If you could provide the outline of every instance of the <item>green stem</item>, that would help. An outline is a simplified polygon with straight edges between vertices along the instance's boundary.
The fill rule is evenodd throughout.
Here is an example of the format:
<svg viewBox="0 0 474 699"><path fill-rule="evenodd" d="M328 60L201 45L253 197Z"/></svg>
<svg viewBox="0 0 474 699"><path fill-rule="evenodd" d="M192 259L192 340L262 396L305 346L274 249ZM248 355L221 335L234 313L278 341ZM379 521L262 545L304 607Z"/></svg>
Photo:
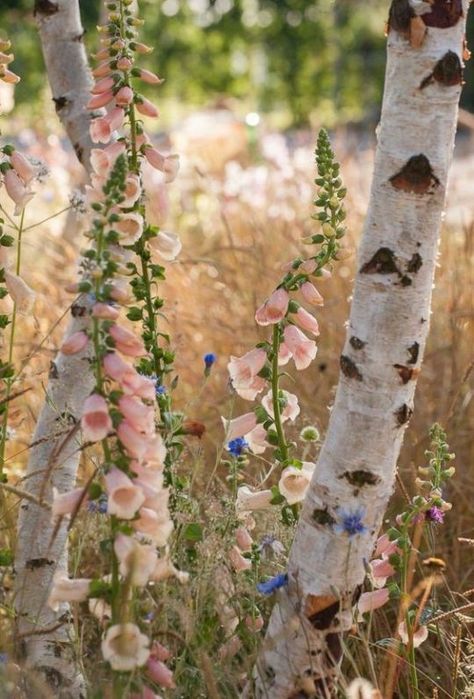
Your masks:
<svg viewBox="0 0 474 699"><path fill-rule="evenodd" d="M157 377L160 378L163 372L163 368L157 341L157 331L151 291L151 283L148 271L148 265L146 252L143 248L140 254L142 273L142 277L145 287L145 300L147 316L147 322L148 328L151 334L151 340L150 347L153 359L154 371Z"/></svg>
<svg viewBox="0 0 474 699"><path fill-rule="evenodd" d="M418 681L416 662L416 656L415 649L413 641L413 630L410 625L410 620L408 610L405 617L405 623L407 628L407 632L409 639L409 664L410 680L411 688L413 691L413 699L420 699Z"/></svg>
<svg viewBox="0 0 474 699"><path fill-rule="evenodd" d="M0 456L0 478L2 477L5 457L5 451L9 412L9 400L12 386L14 381L14 376L5 380L6 387L5 398L5 408L1 433ZM8 365L11 365L13 360L15 331L16 327L17 309L17 304L14 300L10 332L8 358ZM17 252L15 272L18 277L20 275L21 267L21 251L22 235L24 228L25 209L23 209L21 214L20 223L18 229L17 248Z"/></svg>
<svg viewBox="0 0 474 699"><path fill-rule="evenodd" d="M285 436L281 419L281 414L279 400L279 371L278 360L280 345L280 324L275 324L273 328L273 345L272 349L273 353L272 368L272 400L274 416L274 422L277 433L280 453L282 462L288 461L288 445Z"/></svg>

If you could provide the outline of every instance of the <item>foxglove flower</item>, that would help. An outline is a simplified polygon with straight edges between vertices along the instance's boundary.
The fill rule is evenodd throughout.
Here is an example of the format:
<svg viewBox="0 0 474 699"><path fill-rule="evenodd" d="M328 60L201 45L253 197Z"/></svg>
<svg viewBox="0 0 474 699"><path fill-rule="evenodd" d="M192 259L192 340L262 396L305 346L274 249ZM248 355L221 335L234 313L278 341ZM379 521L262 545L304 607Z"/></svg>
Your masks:
<svg viewBox="0 0 474 699"><path fill-rule="evenodd" d="M251 413L247 413L231 420L228 420L222 417L222 420L226 434L227 441L231 441L237 438L245 435L255 428L257 424L257 420L255 415L252 411Z"/></svg>
<svg viewBox="0 0 474 699"><path fill-rule="evenodd" d="M154 251L166 261L173 261L179 254L182 248L182 244L180 238L175 234L170 232L160 231L157 236L150 239L149 243L152 250Z"/></svg>
<svg viewBox="0 0 474 699"><path fill-rule="evenodd" d="M74 333L65 341L61 347L61 352L66 355L70 355L78 353L82 351L87 345L89 341L87 334L82 331L79 331Z"/></svg>
<svg viewBox="0 0 474 699"><path fill-rule="evenodd" d="M109 627L103 640L101 646L104 659L109 662L113 670L123 672L129 672L145 665L150 655L148 638L139 629L135 624L129 623L119 624Z"/></svg>
<svg viewBox="0 0 474 699"><path fill-rule="evenodd" d="M133 519L145 500L145 496L142 489L133 483L127 475L114 466L105 476L106 485L108 496L108 501L107 512L111 515L115 515L119 518L129 520Z"/></svg>
<svg viewBox="0 0 474 699"><path fill-rule="evenodd" d="M297 370L302 370L307 368L314 359L317 353L316 343L308 338L295 325L288 325L284 330L284 339L286 347L291 353Z"/></svg>
<svg viewBox="0 0 474 699"><path fill-rule="evenodd" d="M357 606L359 615L359 621L363 621L363 614L373 611L385 605L389 599L389 591L386 587L372 591L363 593L359 599Z"/></svg>
<svg viewBox="0 0 474 699"><path fill-rule="evenodd" d="M107 403L103 397L97 394L93 394L85 400L81 421L81 425L84 441L97 442L106 438L108 434L113 428L112 420L109 414Z"/></svg>
<svg viewBox="0 0 474 699"><path fill-rule="evenodd" d="M418 647L428 638L429 632L427 626L421 624L414 633L412 639L414 649ZM410 638L407 629L405 620L398 625L398 633L400 637L403 644L407 646L410 642Z"/></svg>
<svg viewBox="0 0 474 699"><path fill-rule="evenodd" d="M281 422L288 420L294 421L300 412L300 409L297 396L285 390L280 390L280 394L282 395L285 405L280 411ZM264 397L262 400L262 405L270 416L274 419L273 400L273 395L271 389Z"/></svg>
<svg viewBox="0 0 474 699"><path fill-rule="evenodd" d="M307 462L303 462L303 467L299 469L293 466L288 466L282 471L278 486L280 492L286 499L290 505L303 501L310 484L315 465L314 463Z"/></svg>
<svg viewBox="0 0 474 699"><path fill-rule="evenodd" d="M272 490L253 491L252 492L248 486L242 486L237 489L236 510L238 513L249 512L256 510L265 509L270 506L272 497Z"/></svg>
<svg viewBox="0 0 474 699"><path fill-rule="evenodd" d="M58 611L60 603L67 602L81 602L87 599L89 592L91 579L70 579L64 571L58 571L54 574L51 591L48 600L48 606L54 611Z"/></svg>
<svg viewBox="0 0 474 699"><path fill-rule="evenodd" d="M258 325L265 326L277 323L284 319L288 310L289 298L288 292L284 288L279 288L273 292L267 301L256 311L255 318Z"/></svg>

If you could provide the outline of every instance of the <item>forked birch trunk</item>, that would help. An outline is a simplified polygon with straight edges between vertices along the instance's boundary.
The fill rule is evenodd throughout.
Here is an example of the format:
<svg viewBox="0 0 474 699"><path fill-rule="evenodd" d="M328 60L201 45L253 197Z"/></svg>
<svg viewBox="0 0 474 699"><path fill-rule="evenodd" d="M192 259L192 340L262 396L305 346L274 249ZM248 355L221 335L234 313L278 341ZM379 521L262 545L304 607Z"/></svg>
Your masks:
<svg viewBox="0 0 474 699"><path fill-rule="evenodd" d="M369 561L394 484L396 464L406 427L413 410L413 398L428 333L433 278L449 168L452 156L462 78L462 58L467 0L393 0L391 10L385 90L369 209L360 247L351 314L341 362L340 380L325 442L303 510L290 556L288 586L280 590L247 697L279 699L333 698L344 635L352 625L352 609L365 576L364 561ZM366 532L354 537L342 531L345 516L359 515Z"/></svg>
<svg viewBox="0 0 474 699"><path fill-rule="evenodd" d="M23 667L28 696L44 696L38 682L48 689L51 696L72 699L86 696L85 685L75 656L68 609L63 605L58 612L53 612L47 605L53 574L58 569L67 571L67 519L56 529L51 520L50 510L23 499L20 509L15 567L15 604L17 615L17 649ZM46 399L38 419L26 472L25 489L39 499L51 504L53 487L62 492L74 488L80 456L80 446L76 429L83 402L92 389L93 380L85 354L66 356L60 353L51 364ZM81 162L88 170L90 150L93 146L89 137L90 113L84 108L90 96L91 79L82 38L83 32L80 17L78 0L36 0L35 12L48 75L57 112ZM79 299L71 308L72 314L66 337L87 325L86 300Z"/></svg>

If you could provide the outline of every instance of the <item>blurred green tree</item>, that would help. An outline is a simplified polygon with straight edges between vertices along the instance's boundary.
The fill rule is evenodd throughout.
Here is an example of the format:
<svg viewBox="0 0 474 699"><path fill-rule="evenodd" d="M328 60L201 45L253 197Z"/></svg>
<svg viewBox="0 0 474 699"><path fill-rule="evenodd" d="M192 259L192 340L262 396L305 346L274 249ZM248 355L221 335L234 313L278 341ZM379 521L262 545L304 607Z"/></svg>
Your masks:
<svg viewBox="0 0 474 699"><path fill-rule="evenodd" d="M384 26L389 4L388 0L141 0L142 10L146 18L145 37L156 49L149 59L149 66L166 79L161 92L162 98L197 105L209 104L223 97L239 100L244 109L265 112L276 111L282 114L283 123L297 125L305 123L315 114L327 123L376 119L382 91L385 59ZM40 96L44 86L42 59L34 25L33 0L2 0L0 10L0 32L13 39L16 58L14 67L23 77L16 94L18 101L30 103ZM96 39L92 30L100 18L101 0L80 0L88 47L94 51ZM464 93L462 105L474 112L474 68L468 65L467 74L470 79ZM471 13L468 35L474 36L474 17Z"/></svg>

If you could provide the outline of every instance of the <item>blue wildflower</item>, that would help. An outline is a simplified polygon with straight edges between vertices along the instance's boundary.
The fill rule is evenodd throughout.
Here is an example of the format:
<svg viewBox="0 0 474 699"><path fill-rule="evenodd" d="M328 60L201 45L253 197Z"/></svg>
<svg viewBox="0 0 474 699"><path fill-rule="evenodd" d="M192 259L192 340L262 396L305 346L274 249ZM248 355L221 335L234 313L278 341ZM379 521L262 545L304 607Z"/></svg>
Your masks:
<svg viewBox="0 0 474 699"><path fill-rule="evenodd" d="M334 531L341 534L346 533L350 538L354 536L362 534L367 531L367 527L362 523L365 515L365 508L359 507L352 511L346 511L340 508L337 513L340 520L334 526Z"/></svg>
<svg viewBox="0 0 474 699"><path fill-rule="evenodd" d="M107 513L108 502L107 495L103 494L96 500L88 501L87 508L90 513L105 514Z"/></svg>
<svg viewBox="0 0 474 699"><path fill-rule="evenodd" d="M204 373L205 376L209 376L213 365L216 361L217 359L217 355L213 353L206 353L203 358L205 366Z"/></svg>
<svg viewBox="0 0 474 699"><path fill-rule="evenodd" d="M159 384L157 383L155 390L157 395L164 395L167 391L166 387L161 384Z"/></svg>
<svg viewBox="0 0 474 699"><path fill-rule="evenodd" d="M288 573L283 573L275 576L266 581L257 584L257 589L261 594L266 595L271 595L275 591L287 585L288 581Z"/></svg>
<svg viewBox="0 0 474 699"><path fill-rule="evenodd" d="M245 449L249 448L249 444L244 437L240 437L230 441L227 446L227 450L233 455L236 456L240 456Z"/></svg>
<svg viewBox="0 0 474 699"><path fill-rule="evenodd" d="M206 368L210 368L216 361L217 359L217 355L213 353L206 353L203 358Z"/></svg>
<svg viewBox="0 0 474 699"><path fill-rule="evenodd" d="M1 665L5 665L8 661L8 655L9 654L1 652L3 653L0 653L0 663Z"/></svg>

